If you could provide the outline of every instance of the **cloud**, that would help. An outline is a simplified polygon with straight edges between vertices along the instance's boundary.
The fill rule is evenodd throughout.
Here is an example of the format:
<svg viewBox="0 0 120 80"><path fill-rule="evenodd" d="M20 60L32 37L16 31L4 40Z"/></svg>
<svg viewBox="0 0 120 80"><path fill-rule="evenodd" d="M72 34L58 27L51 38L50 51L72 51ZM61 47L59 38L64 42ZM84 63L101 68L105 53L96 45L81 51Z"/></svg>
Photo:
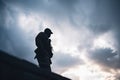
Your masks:
<svg viewBox="0 0 120 80"><path fill-rule="evenodd" d="M51 64L52 68L52 71L57 72L55 73L63 74L63 73L68 71L69 69L74 68L75 68L80 65L84 65L85 64L83 60L78 56L73 56L69 53L64 53L64 51L62 52L54 52L54 55L52 59L52 66ZM73 80L75 77L76 76L73 76Z"/></svg>
<svg viewBox="0 0 120 80"><path fill-rule="evenodd" d="M110 80L109 79L115 80L119 79L120 75L119 77L120 72L119 74L120 69L119 58L118 56L120 55L118 53L113 51L112 49L108 48L99 48L92 50L87 53L87 57L90 64L91 63L93 65L95 65L99 67L100 69L101 70L106 72L111 73L111 76L109 76L105 79L108 80L106 79Z"/></svg>
<svg viewBox="0 0 120 80"><path fill-rule="evenodd" d="M89 28L93 33L96 33L95 37L96 36L98 36L105 33L109 32L112 28L113 26L110 24L95 24L97 23L89 25L88 29Z"/></svg>
<svg viewBox="0 0 120 80"><path fill-rule="evenodd" d="M116 35L114 36L117 41L115 42L117 47L117 44L120 44L119 41L120 41L119 38L120 40L119 31L118 32L120 24L119 22L120 16L120 9L119 11L120 4L119 6L120 1L118 0L117 1L111 0L105 0L107 1L102 0L97 2L96 0L96 5L91 15L90 16L90 22L91 26L87 27L89 28L94 32L97 34L102 33L102 34L108 31L109 30L113 31L113 35L114 34Z"/></svg>
<svg viewBox="0 0 120 80"><path fill-rule="evenodd" d="M114 57L118 54L115 52L113 52L113 50L109 48L99 48L94 50L89 52L90 55L88 55L90 59L96 63L109 68L114 68L115 69L119 68L118 65L119 67L118 63L119 65L118 59L117 59ZM113 64L114 64L114 65L113 66Z"/></svg>
<svg viewBox="0 0 120 80"><path fill-rule="evenodd" d="M29 43L27 39L27 34L26 36L25 32L22 31L18 24L18 15L19 13L15 11L6 5L7 4L3 2L5 1L0 1L1 6L0 8L3 8L1 9L0 10L0 17L1 15L0 19L1 23L0 21L0 41L1 47L0 45L0 50L2 50L11 54L17 57L26 59L26 58L28 55L28 54L33 53L31 44ZM29 57L33 57L31 56L30 55L27 59L29 61L32 61L28 59ZM33 59L32 62L34 62ZM23 35L24 33L24 37Z"/></svg>
<svg viewBox="0 0 120 80"><path fill-rule="evenodd" d="M84 61L78 57L74 56L71 56L71 55L67 53L68 54L64 53L59 52L61 53L57 52L59 53L54 53L54 58L53 59L55 64L60 67L64 68L65 67L69 68L75 66L79 65L82 64L80 65L84 64Z"/></svg>
<svg viewBox="0 0 120 80"><path fill-rule="evenodd" d="M93 12L90 17L90 25L86 27L91 28L88 30L90 30L95 33L96 36L104 35L102 34L109 32L107 31L111 31L113 34L114 41L112 42L114 42L114 46L117 50L118 57L120 55L119 46L120 48L119 44L120 46L120 38L119 34L120 34L119 32L120 28L119 30L120 23L118 22L120 18L120 9L119 11L120 3L119 5L120 1L119 0L115 1L111 0L105 0L107 1L102 0L97 2L96 0L96 7L95 7ZM92 58L95 62L99 62L96 64L101 64L101 63L108 67L115 68L115 70L118 66L119 68L120 63L119 65L119 59L117 59L113 60L113 62L108 60L107 59L112 52L110 49L96 49L92 52L89 53L92 53L88 55L90 56L90 55L92 56L91 60ZM111 65L114 63L115 65L116 66ZM117 63L117 66L116 65Z"/></svg>
<svg viewBox="0 0 120 80"><path fill-rule="evenodd" d="M6 19L5 10L5 5L1 0L0 2L1 6L0 4L1 8L0 6L0 17L1 15L0 20L0 39L1 47L0 48L3 49L7 46L4 45L8 43L7 42L8 37L6 28L5 23ZM5 38L6 38L6 39L5 40ZM4 44L3 45L3 43L4 43Z"/></svg>
<svg viewBox="0 0 120 80"><path fill-rule="evenodd" d="M64 12L66 10L69 12L71 13L69 14L74 13L75 7L76 4L80 2L79 0L55 0L58 5L62 8L63 8Z"/></svg>

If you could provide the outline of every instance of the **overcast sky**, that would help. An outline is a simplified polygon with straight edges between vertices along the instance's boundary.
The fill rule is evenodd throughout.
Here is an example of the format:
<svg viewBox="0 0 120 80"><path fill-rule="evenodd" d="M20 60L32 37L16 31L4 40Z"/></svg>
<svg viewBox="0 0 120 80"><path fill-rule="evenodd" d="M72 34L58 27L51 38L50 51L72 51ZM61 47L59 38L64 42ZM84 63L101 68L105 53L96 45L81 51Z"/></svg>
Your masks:
<svg viewBox="0 0 120 80"><path fill-rule="evenodd" d="M70 78L74 80L119 80L120 78L120 21L120 0L4 0L0 0L0 50L2 50L22 59L24 59L38 65L37 61L33 59L35 55L34 50L36 48L34 39L39 32L44 30L47 26L49 28L55 33L51 36L54 56L53 55L52 62L53 62L52 67L52 71L60 74Z"/></svg>

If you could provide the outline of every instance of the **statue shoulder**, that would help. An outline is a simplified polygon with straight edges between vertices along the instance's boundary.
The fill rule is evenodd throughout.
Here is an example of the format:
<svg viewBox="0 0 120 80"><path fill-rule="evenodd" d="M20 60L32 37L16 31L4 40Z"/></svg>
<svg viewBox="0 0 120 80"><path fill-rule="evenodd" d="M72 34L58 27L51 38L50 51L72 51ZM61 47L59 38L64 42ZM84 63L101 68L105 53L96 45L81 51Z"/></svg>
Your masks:
<svg viewBox="0 0 120 80"><path fill-rule="evenodd" d="M39 37L44 37L45 35L45 33L44 32L40 32L36 37L36 38Z"/></svg>

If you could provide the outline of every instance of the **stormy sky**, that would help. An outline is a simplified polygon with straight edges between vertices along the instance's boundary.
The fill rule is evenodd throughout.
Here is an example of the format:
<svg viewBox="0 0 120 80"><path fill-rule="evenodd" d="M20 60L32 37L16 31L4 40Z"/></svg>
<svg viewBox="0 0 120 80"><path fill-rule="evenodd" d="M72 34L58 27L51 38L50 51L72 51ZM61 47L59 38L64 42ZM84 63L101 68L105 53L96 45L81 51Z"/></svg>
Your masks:
<svg viewBox="0 0 120 80"><path fill-rule="evenodd" d="M50 28L53 32L54 33L51 37L53 47L53 51L54 55L52 59L53 64L52 65L52 71L73 79L74 80L90 80L88 79L95 80L119 80L120 78L120 21L120 0L0 0L0 50L1 50L5 51L15 56L29 61L37 65L38 65L37 61L33 59L35 55L34 50L36 48L34 39L39 32L44 30L46 27Z"/></svg>

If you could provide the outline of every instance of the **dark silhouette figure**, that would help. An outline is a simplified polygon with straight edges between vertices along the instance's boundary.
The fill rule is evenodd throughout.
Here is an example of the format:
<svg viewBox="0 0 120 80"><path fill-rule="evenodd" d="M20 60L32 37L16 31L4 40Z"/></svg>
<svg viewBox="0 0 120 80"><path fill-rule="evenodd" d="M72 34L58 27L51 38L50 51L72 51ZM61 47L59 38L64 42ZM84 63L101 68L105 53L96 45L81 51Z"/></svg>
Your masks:
<svg viewBox="0 0 120 80"><path fill-rule="evenodd" d="M43 31L45 32L41 32L36 36L35 40L37 48L35 50L36 56L35 57L37 60L39 64L39 66L41 69L45 69L46 70L51 71L51 69L50 65L52 64L51 59L53 55L52 51L51 40L52 39L49 39L51 35L52 34L53 34L51 30L48 28L47 28Z"/></svg>

